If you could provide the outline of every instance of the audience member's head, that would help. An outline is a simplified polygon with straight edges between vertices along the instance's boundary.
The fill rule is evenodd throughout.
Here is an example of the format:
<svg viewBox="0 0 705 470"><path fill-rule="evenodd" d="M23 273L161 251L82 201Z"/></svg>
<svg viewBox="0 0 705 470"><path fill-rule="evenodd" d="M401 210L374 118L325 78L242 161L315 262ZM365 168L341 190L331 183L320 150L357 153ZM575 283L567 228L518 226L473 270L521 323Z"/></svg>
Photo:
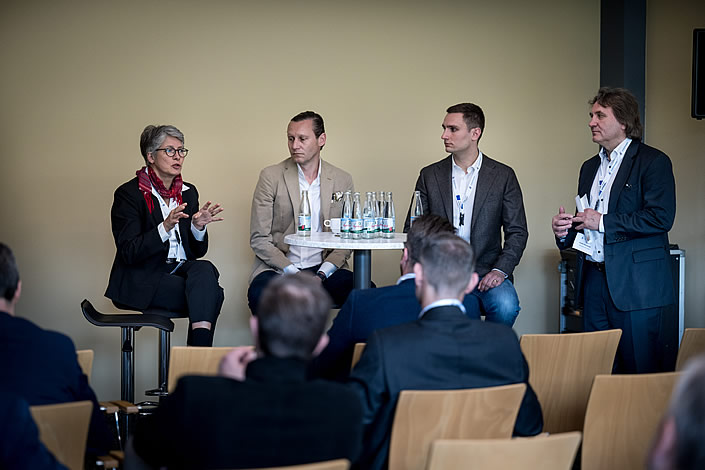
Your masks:
<svg viewBox="0 0 705 470"><path fill-rule="evenodd" d="M605 108L611 108L615 117L619 123L625 126L625 132L627 137L634 139L641 139L643 127L640 121L639 106L636 97L628 90L624 88L601 87L598 91L597 95L590 100L588 104L592 105L596 103Z"/></svg>
<svg viewBox="0 0 705 470"><path fill-rule="evenodd" d="M705 468L705 447L702 442L705 438L705 354L695 358L689 362L672 395L668 411L656 435L649 458L649 469L654 470L692 470Z"/></svg>
<svg viewBox="0 0 705 470"><path fill-rule="evenodd" d="M294 275L283 275L270 282L262 293L256 317L252 317L252 326L261 354L282 358L294 358L307 360L319 353L327 344L328 337L325 333L325 326L332 303L331 298L317 278L307 273L301 273Z"/></svg>
<svg viewBox="0 0 705 470"><path fill-rule="evenodd" d="M413 267L419 260L419 255L423 244L431 235L443 233L455 234L455 227L445 218L434 214L425 214L415 219L408 232L400 264L402 274L413 273Z"/></svg>
<svg viewBox="0 0 705 470"><path fill-rule="evenodd" d="M182 145L186 142L183 134L177 127L170 125L147 125L144 129L140 137L140 149L146 165L149 166L150 164L146 155L155 153L156 150L160 148L168 136L178 139Z"/></svg>
<svg viewBox="0 0 705 470"><path fill-rule="evenodd" d="M462 300L465 294L470 292L478 282L478 277L474 270L474 258L473 251L469 243L456 235L447 233L440 233L429 236L420 248L419 261L414 267L414 272L416 276L417 296L423 306L440 299L451 298Z"/></svg>
<svg viewBox="0 0 705 470"><path fill-rule="evenodd" d="M21 290L21 283L17 266L12 250L4 243L0 243L0 310L14 315L14 307L19 298Z"/></svg>

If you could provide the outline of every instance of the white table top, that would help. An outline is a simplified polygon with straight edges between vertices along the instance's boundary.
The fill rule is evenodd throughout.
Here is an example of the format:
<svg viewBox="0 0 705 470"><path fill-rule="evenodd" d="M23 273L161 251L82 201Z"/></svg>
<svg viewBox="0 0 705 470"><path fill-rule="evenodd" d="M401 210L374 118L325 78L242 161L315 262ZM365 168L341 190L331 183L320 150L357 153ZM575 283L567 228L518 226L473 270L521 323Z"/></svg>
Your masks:
<svg viewBox="0 0 705 470"><path fill-rule="evenodd" d="M332 249L374 250L387 249L403 249L406 238L406 233L394 233L394 238L354 239L343 239L332 232L313 232L310 237L302 237L295 234L285 235L284 242L290 245L315 248Z"/></svg>

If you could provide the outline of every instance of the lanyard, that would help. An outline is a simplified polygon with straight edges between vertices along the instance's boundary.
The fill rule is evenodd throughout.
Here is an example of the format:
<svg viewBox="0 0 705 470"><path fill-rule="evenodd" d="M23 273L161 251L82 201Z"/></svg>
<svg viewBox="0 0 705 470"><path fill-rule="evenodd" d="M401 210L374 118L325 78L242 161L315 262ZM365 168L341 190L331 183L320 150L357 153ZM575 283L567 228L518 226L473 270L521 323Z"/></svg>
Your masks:
<svg viewBox="0 0 705 470"><path fill-rule="evenodd" d="M476 168L472 167L473 173L470 180L469 185L465 189L462 200L461 199L460 192L457 187L456 179L453 175L452 182L454 190L455 198L456 206L457 204L459 214L463 214L464 204L468 197L468 193L471 191L477 180L479 172ZM463 216L461 215L461 226L462 222Z"/></svg>

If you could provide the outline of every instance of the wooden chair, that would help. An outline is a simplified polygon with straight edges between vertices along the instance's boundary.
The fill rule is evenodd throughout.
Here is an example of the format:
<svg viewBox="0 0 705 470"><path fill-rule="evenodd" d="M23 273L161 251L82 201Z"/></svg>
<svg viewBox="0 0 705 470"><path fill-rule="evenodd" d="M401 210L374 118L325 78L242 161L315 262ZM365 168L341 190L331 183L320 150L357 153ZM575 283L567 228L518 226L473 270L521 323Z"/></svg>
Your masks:
<svg viewBox="0 0 705 470"><path fill-rule="evenodd" d="M175 388L180 377L187 375L217 375L220 362L225 355L231 351L234 347L173 347L171 350L169 368L168 385L167 390L171 393Z"/></svg>
<svg viewBox="0 0 705 470"><path fill-rule="evenodd" d="M39 438L49 450L59 461L72 470L82 470L84 466L84 458L92 407L91 400L67 403L35 406L30 407L30 411L39 430Z"/></svg>
<svg viewBox="0 0 705 470"><path fill-rule="evenodd" d="M88 377L89 383L91 378L92 370L92 366L94 358L94 351L91 349L84 350L78 350L76 351L78 363L81 368L82 372Z"/></svg>
<svg viewBox="0 0 705 470"><path fill-rule="evenodd" d="M354 347L351 363L351 370L353 369L359 360L363 352L366 345L366 343L356 343Z"/></svg>
<svg viewBox="0 0 705 470"><path fill-rule="evenodd" d="M392 428L389 458L389 470L421 470L425 468L431 443L438 439L464 439L509 438L512 433L520 405L526 389L526 384L514 384L502 386L472 389L419 391L405 390L400 393Z"/></svg>
<svg viewBox="0 0 705 470"><path fill-rule="evenodd" d="M570 432L566 433L529 438L478 440L436 440L432 445L427 470L511 470L524 468L529 469L554 470L571 470L581 438L581 432Z"/></svg>
<svg viewBox="0 0 705 470"><path fill-rule="evenodd" d="M680 371L684 369L685 365L689 359L700 354L705 353L705 328L686 328L681 342L677 357L676 367L676 371Z"/></svg>
<svg viewBox="0 0 705 470"><path fill-rule="evenodd" d="M328 461L315 463L280 467L275 467L261 468L257 470L348 470L350 466L350 462L346 459L337 459Z"/></svg>
<svg viewBox="0 0 705 470"><path fill-rule="evenodd" d="M672 372L668 373L624 375L599 375L595 378L587 407L583 437L582 458L582 470L609 469L631 470L644 469L648 450L659 423L667 409L672 390L681 373Z"/></svg>
<svg viewBox="0 0 705 470"><path fill-rule="evenodd" d="M621 335L621 330L606 330L608 331L568 334L545 334L523 335L520 341L521 348L529 365L529 382L537 395L542 408L544 423L544 431L555 433L574 431L582 431L585 412L594 377L599 374L611 374L616 351Z"/></svg>

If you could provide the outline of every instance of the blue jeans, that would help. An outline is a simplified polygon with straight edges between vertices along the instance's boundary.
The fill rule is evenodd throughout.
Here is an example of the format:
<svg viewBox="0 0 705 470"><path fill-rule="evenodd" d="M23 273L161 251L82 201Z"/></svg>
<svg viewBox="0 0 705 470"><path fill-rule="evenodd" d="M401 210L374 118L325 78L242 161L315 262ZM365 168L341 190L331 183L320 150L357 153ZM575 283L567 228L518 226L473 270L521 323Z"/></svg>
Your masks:
<svg viewBox="0 0 705 470"><path fill-rule="evenodd" d="M518 296L512 283L509 279L505 279L500 285L481 293L476 287L471 294L477 297L479 301L481 309L485 315L485 320L490 322L501 323L512 327L519 313L520 309Z"/></svg>

